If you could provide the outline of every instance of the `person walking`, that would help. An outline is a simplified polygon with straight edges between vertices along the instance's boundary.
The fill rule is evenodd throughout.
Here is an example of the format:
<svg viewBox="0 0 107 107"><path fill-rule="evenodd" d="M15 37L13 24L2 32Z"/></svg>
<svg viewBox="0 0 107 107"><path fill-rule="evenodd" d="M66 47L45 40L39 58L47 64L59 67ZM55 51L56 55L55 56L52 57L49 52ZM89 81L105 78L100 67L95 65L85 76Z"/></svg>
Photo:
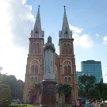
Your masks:
<svg viewBox="0 0 107 107"><path fill-rule="evenodd" d="M76 107L80 107L80 102L77 98L76 103Z"/></svg>
<svg viewBox="0 0 107 107"><path fill-rule="evenodd" d="M83 105L81 101L80 102L80 107L83 107Z"/></svg>

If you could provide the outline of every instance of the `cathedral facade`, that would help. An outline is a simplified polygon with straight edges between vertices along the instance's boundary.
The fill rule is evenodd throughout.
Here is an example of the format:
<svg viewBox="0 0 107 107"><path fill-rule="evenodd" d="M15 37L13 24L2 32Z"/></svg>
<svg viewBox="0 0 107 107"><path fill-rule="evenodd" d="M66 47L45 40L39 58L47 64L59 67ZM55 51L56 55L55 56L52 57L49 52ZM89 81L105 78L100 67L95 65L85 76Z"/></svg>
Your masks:
<svg viewBox="0 0 107 107"><path fill-rule="evenodd" d="M24 99L23 97L25 103L40 103L41 99L40 84L42 82L44 75L44 32L41 27L40 9L38 8L37 16L36 17L36 21L34 27L34 28L31 32L31 36L29 39L29 51L27 61L25 79L24 95ZM64 13L63 20L62 29L63 30L59 31L59 56L56 52L55 59L55 65L54 69L55 73L55 78L57 82L57 84L67 84L71 86L71 95L72 100L74 100L78 98L78 87L76 77L76 70L75 59L73 41L74 40L72 37L72 31L70 30L67 18L66 10L64 6ZM57 102L62 103L66 102L65 101L65 96L63 96L59 99L57 98ZM57 97L57 95L55 96Z"/></svg>

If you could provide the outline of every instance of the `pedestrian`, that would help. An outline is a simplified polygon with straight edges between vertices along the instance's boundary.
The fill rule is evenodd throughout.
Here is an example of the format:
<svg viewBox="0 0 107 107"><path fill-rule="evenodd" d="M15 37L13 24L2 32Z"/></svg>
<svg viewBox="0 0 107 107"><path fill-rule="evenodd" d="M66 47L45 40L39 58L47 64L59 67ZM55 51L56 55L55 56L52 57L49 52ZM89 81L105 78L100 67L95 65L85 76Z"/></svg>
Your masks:
<svg viewBox="0 0 107 107"><path fill-rule="evenodd" d="M82 102L80 102L80 107L83 107Z"/></svg>
<svg viewBox="0 0 107 107"><path fill-rule="evenodd" d="M77 98L76 103L76 107L80 107L80 102Z"/></svg>

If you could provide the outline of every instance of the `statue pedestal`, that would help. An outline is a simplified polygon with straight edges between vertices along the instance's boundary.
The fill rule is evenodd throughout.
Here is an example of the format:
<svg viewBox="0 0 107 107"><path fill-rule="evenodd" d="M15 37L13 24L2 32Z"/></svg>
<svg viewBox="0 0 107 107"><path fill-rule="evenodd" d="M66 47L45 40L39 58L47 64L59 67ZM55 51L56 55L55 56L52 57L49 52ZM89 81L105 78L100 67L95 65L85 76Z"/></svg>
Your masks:
<svg viewBox="0 0 107 107"><path fill-rule="evenodd" d="M43 80L42 83L42 94L41 103L41 107L56 107L56 81L52 80Z"/></svg>

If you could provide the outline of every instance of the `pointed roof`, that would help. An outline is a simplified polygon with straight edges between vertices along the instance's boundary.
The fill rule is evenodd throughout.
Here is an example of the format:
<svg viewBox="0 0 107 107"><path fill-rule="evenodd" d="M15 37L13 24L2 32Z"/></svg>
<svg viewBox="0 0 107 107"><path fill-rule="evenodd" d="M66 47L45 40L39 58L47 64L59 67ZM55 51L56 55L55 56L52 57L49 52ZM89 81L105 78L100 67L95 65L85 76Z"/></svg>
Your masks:
<svg viewBox="0 0 107 107"><path fill-rule="evenodd" d="M44 31L42 31L41 24L40 11L40 6L38 6L38 10L35 23L34 28L31 32L31 38L42 38L44 35Z"/></svg>
<svg viewBox="0 0 107 107"><path fill-rule="evenodd" d="M66 11L66 7L64 5L64 14L63 19L62 30L60 32L60 38L68 38L66 39L72 38L72 32L70 30L67 17Z"/></svg>
<svg viewBox="0 0 107 107"><path fill-rule="evenodd" d="M66 11L66 7L64 5L64 12L63 21L62 30L69 29L68 21Z"/></svg>
<svg viewBox="0 0 107 107"><path fill-rule="evenodd" d="M36 27L41 30L41 25L40 12L40 7L39 5L38 10L36 18L36 21L34 27L35 30L36 28Z"/></svg>

